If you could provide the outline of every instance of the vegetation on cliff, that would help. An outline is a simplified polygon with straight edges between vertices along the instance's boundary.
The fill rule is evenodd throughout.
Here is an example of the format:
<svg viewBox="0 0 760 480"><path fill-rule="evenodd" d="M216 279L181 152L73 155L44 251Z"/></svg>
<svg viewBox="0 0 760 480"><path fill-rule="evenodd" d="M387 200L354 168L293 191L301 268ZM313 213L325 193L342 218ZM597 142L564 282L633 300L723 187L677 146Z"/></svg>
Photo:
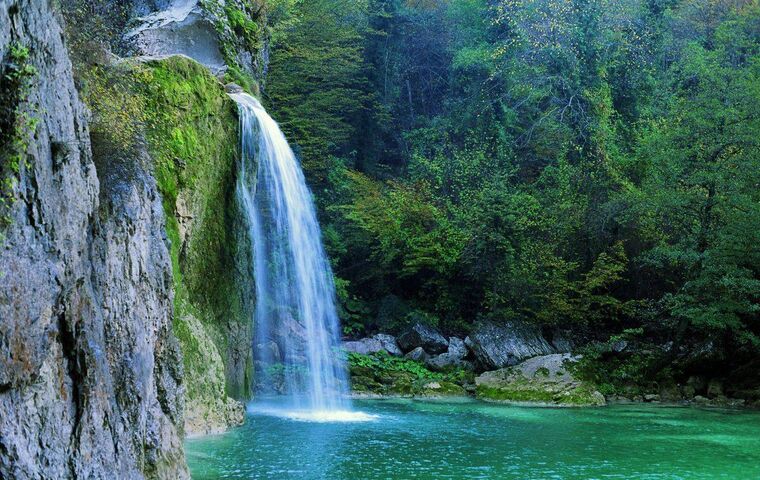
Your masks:
<svg viewBox="0 0 760 480"><path fill-rule="evenodd" d="M186 403L186 427L190 432L218 430L242 420L242 406L233 400L248 398L252 377L252 366L250 353L252 293L243 286L250 283L250 251L247 246L246 230L239 217L235 197L239 140L235 104L225 93L223 86L206 68L189 58L177 56L155 61L89 65L79 69L82 96L92 110L91 133L96 160L107 157L109 152L131 152L138 144L147 147L152 164L148 166L155 178L161 195L172 262L174 301L174 333L179 340L183 356Z"/></svg>

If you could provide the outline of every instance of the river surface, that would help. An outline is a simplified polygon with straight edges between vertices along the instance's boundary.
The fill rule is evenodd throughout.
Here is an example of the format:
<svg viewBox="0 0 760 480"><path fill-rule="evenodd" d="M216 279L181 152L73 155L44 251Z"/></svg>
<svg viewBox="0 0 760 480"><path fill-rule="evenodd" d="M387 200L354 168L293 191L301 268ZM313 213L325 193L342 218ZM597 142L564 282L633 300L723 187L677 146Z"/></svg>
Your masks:
<svg viewBox="0 0 760 480"><path fill-rule="evenodd" d="M222 435L191 439L186 442L187 457L193 478L197 480L222 479L554 479L760 479L760 413L755 412L640 405L582 409L531 408L496 405L467 400L455 401L424 401L389 399L356 401L353 407L367 415L356 421L306 421L297 417L273 414L265 405L250 404L245 425Z"/></svg>

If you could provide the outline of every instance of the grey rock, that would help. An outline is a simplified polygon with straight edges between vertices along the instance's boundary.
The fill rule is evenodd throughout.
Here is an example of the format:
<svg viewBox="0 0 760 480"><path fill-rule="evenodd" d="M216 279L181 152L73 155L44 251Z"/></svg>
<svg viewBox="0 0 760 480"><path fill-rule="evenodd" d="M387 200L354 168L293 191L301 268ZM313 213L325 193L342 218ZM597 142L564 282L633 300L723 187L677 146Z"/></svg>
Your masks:
<svg viewBox="0 0 760 480"><path fill-rule="evenodd" d="M500 324L486 321L477 323L466 341L467 346L472 350L480 363L487 368L502 368L515 365L527 358L554 353L554 349L543 337L538 328L518 321L510 321Z"/></svg>
<svg viewBox="0 0 760 480"><path fill-rule="evenodd" d="M220 71L225 68L225 60L221 52L219 36L212 21L206 16L200 4L195 0L176 0L164 9L152 13L140 19L141 25L125 35L125 39L133 43L139 53L146 56L157 57L179 54L188 56L216 72Z"/></svg>
<svg viewBox="0 0 760 480"><path fill-rule="evenodd" d="M659 402L661 398L659 394L645 394L643 398L644 398L644 401L649 402Z"/></svg>
<svg viewBox="0 0 760 480"><path fill-rule="evenodd" d="M94 165L85 110L78 98L53 0L0 1L0 56L4 57L12 40L30 47L30 63L37 69L27 106L39 123L34 134L28 134L27 162L22 165L0 256L0 447L0 478L187 478L182 441L183 409L182 362L176 339L172 336L172 276L161 204L154 181L146 172L142 152L136 150Z"/></svg>
<svg viewBox="0 0 760 480"><path fill-rule="evenodd" d="M342 342L342 348L348 352L352 352L361 354L368 355L384 351L393 356L401 356L402 353L398 346L394 337L386 334L377 334L372 337L364 338L354 341Z"/></svg>
<svg viewBox="0 0 760 480"><path fill-rule="evenodd" d="M396 338L391 335L381 333L373 336L373 339L379 342L384 350L389 354L395 356L400 356L403 354L397 343Z"/></svg>
<svg viewBox="0 0 760 480"><path fill-rule="evenodd" d="M233 61L254 79L261 83L265 80L269 56L268 35L260 16L262 9L260 4L257 13L251 9L252 5L244 0L206 1L197 0L134 0L131 19L128 25L138 25L124 34L124 40L135 54L151 57L163 57L171 55L185 55L205 65L215 73L220 74L227 70L227 61ZM251 45L246 35L233 28L228 17L228 9L234 9L250 21L259 24L260 29L258 35L262 35L262 42L255 46ZM234 59L229 57L230 53L234 54ZM224 56L223 50L229 54Z"/></svg>
<svg viewBox="0 0 760 480"><path fill-rule="evenodd" d="M455 368L460 368L468 370L474 370L474 366L472 362L452 356L447 353L442 354L426 358L424 363L430 370L437 371L443 371Z"/></svg>
<svg viewBox="0 0 760 480"><path fill-rule="evenodd" d="M621 353L625 351L628 347L629 343L625 340L618 340L610 345L610 350L613 352L617 353Z"/></svg>
<svg viewBox="0 0 760 480"><path fill-rule="evenodd" d="M422 347L418 347L405 354L404 358L420 362L425 362L429 356Z"/></svg>
<svg viewBox="0 0 760 480"><path fill-rule="evenodd" d="M464 359L468 354L468 350L463 340L457 337L449 337L449 343L447 353L452 356L460 359Z"/></svg>
<svg viewBox="0 0 760 480"><path fill-rule="evenodd" d="M429 357L425 360L426 366L432 370L437 371L441 371L453 368L462 368L470 370L474 369L472 362L465 360L468 351L463 340L456 337L450 337L447 352L437 355Z"/></svg>
<svg viewBox="0 0 760 480"><path fill-rule="evenodd" d="M448 341L437 331L433 328L423 324L417 323L403 332L397 339L398 346L406 353L418 347L422 347L428 354L439 354L448 351Z"/></svg>

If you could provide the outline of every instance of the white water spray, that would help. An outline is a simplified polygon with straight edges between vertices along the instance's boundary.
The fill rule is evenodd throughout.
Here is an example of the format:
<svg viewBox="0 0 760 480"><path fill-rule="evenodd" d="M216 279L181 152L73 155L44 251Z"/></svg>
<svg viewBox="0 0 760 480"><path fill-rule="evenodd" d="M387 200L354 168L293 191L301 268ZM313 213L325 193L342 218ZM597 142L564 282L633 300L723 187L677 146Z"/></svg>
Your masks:
<svg viewBox="0 0 760 480"><path fill-rule="evenodd" d="M339 355L339 324L335 304L335 293L332 272L321 242L321 235L310 193L297 160L280 128L255 98L243 93L230 95L239 105L242 146L242 158L238 189L239 199L249 219L253 248L256 288L256 306L254 328L254 356L257 366L258 383L267 385L270 390L286 394L289 403L287 407L329 418L336 413L351 408L346 395L348 387L345 366Z"/></svg>

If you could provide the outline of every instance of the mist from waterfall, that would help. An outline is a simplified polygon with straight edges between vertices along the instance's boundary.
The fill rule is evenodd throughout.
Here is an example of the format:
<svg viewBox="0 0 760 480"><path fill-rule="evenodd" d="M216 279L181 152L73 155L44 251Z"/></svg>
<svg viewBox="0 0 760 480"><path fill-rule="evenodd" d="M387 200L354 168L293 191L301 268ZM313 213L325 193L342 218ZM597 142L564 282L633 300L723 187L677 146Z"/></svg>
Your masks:
<svg viewBox="0 0 760 480"><path fill-rule="evenodd" d="M256 99L244 92L229 95L238 103L242 146L242 156L238 187L238 198L248 218L252 242L256 288L256 306L254 322L254 358L256 366L257 384L266 391L284 394L288 408L318 412L342 411L351 408L347 395L348 385L345 364L339 353L339 323L335 303L335 290L332 272L321 242L321 233L311 195L296 157L279 127Z"/></svg>

